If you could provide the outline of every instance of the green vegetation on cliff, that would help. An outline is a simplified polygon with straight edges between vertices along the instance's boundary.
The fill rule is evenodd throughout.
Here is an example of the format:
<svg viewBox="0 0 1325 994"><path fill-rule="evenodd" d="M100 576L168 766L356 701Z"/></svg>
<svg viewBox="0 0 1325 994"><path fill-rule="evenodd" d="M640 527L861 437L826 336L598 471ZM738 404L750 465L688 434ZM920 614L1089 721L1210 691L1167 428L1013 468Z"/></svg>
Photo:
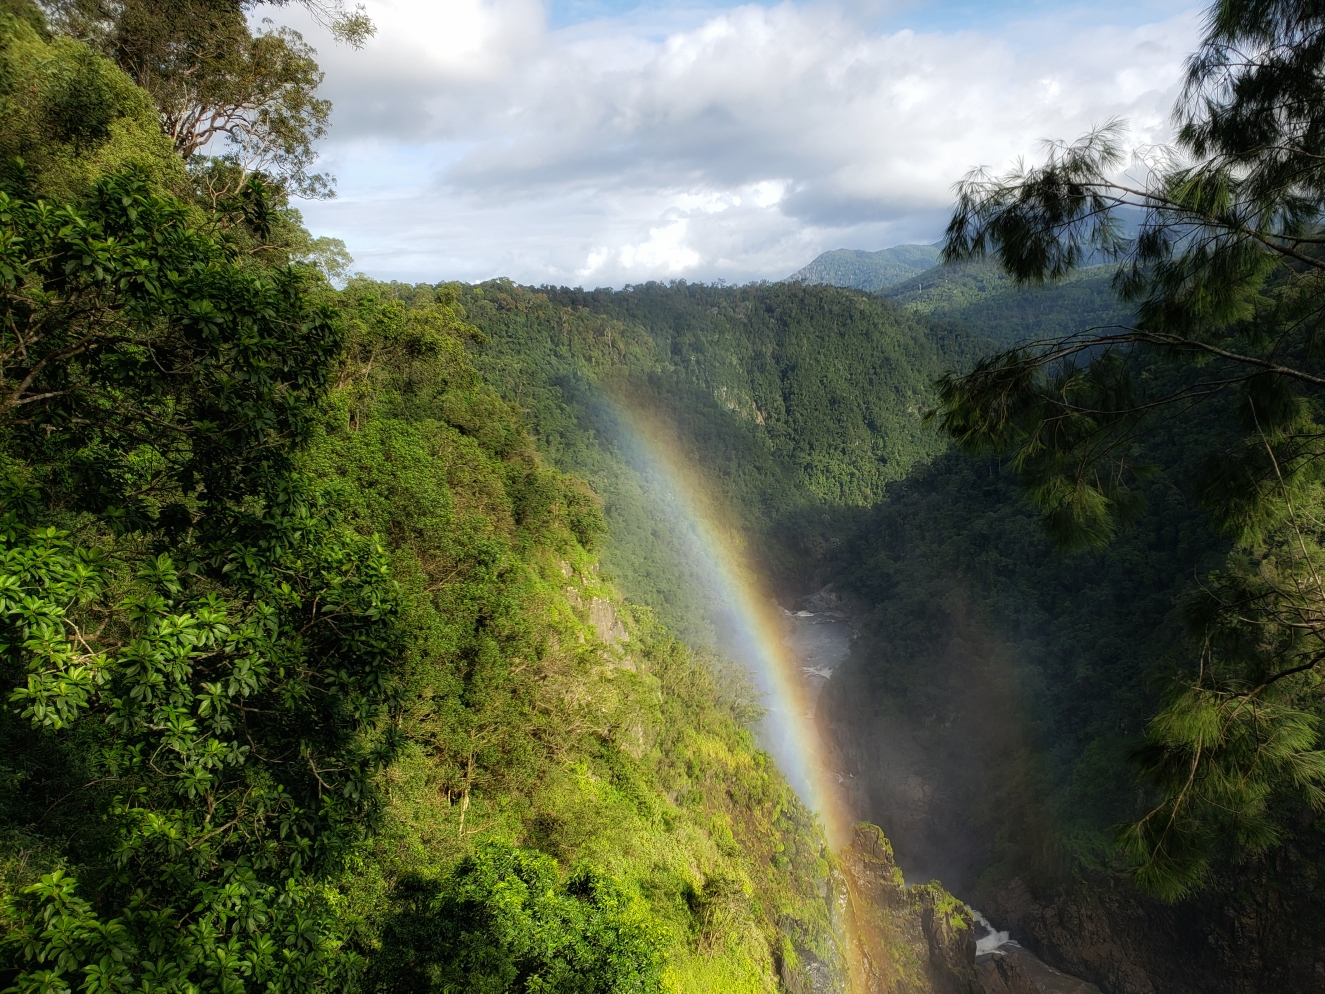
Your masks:
<svg viewBox="0 0 1325 994"><path fill-rule="evenodd" d="M603 562L629 596L656 609L667 624L690 639L707 640L711 599L665 509L670 481L654 477L640 458L631 421L661 428L684 460L700 468L716 503L745 531L768 571L793 586L808 556L795 545L822 508L868 506L894 481L941 450L941 440L921 422L933 399L931 381L944 369L967 364L975 350L970 336L953 329L937 329L870 295L828 287L776 284L735 288L650 284L621 291L527 288L496 282L454 291L486 339L474 361L507 400L524 411L542 451L557 467L585 478L603 498L608 527ZM399 286L403 299L419 291Z"/></svg>
<svg viewBox="0 0 1325 994"><path fill-rule="evenodd" d="M595 494L536 455L521 417L475 369L470 349L480 337L451 292L414 293L407 306L390 288L358 280L339 293L299 258L311 244L284 203L279 176L252 176L229 200L181 179L182 168L129 168L92 138L48 136L63 94L113 90L135 128L150 120L150 103L106 60L78 42L45 38L38 16L0 22L0 45L59 70L49 101L0 119L0 139L29 151L0 184L0 442L0 675L0 987L21 992L324 990L767 991L806 984L805 970L842 970L829 918L832 862L816 823L752 739L748 688L716 660L695 653L599 577L594 554L605 522ZM157 154L160 132L142 132Z"/></svg>
<svg viewBox="0 0 1325 994"><path fill-rule="evenodd" d="M5 344L3 585L5 706L0 722L3 743L3 961L7 979L21 991L101 984L110 989L239 984L243 976L305 988L338 967L321 882L372 826L379 806L374 776L399 745L388 716L397 692L397 599L379 543L352 531L317 499L295 465L340 348L339 324L310 273L298 270L259 272L235 265L220 244L188 226L189 211L128 175L98 182L79 209L0 197Z"/></svg>
<svg viewBox="0 0 1325 994"><path fill-rule="evenodd" d="M369 982L381 989L398 989L406 962L425 989L468 967L444 960L432 945L474 915L491 916L518 973L527 929L551 929L584 959L578 979L557 990L631 990L634 983L680 990L766 990L777 961L796 974L796 946L830 963L834 956L823 897L829 859L813 821L740 724L741 687L725 690L714 669L599 579L592 549L604 526L596 499L581 483L541 465L517 416L471 366L464 343L477 337L449 292L416 295L408 308L380 285L354 281L340 297L352 333L345 362L305 466L359 530L387 539L408 635L400 759L382 774L389 800L382 829L344 877L346 920L353 924L352 942L373 956ZM526 889L547 880L565 890L553 905L518 910L493 903L482 882L513 877ZM489 954L473 947L476 964Z"/></svg>

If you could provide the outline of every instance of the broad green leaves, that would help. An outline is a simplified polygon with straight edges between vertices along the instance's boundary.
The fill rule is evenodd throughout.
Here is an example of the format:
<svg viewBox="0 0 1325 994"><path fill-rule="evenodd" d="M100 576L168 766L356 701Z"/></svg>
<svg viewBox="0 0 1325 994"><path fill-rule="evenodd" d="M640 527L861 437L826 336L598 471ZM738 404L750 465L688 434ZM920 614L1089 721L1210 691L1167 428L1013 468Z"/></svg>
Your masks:
<svg viewBox="0 0 1325 994"><path fill-rule="evenodd" d="M491 841L461 862L450 879L439 885L414 878L401 881L394 896L397 911L383 931L383 951L368 977L369 990L402 992L463 991L490 994L514 990L540 994L646 994L658 990L661 973L660 936L642 901L591 868L581 868L563 878L550 857Z"/></svg>
<svg viewBox="0 0 1325 994"><path fill-rule="evenodd" d="M113 734L97 737L93 765L111 785L104 814L116 831L112 852L90 861L101 884L98 904L118 909L114 921L104 921L73 895L74 881L33 885L11 911L21 921L10 941L20 991L78 987L69 974L86 973L81 989L243 990L251 980L303 989L356 961L330 958L336 949L316 879L370 827L377 802L370 776L391 754L390 732L377 733L390 694L392 590L381 549L324 520L310 523L303 539L262 555L223 555L232 577L227 597L198 574L182 574L164 553L140 566L119 604L89 600L79 561L88 557L50 528L12 537L4 550L7 616L10 650L28 665L28 682L11 694L32 724L76 733L79 720L103 722ZM113 931L118 953L106 952L106 936ZM240 559L257 563L250 574Z"/></svg>
<svg viewBox="0 0 1325 994"><path fill-rule="evenodd" d="M95 551L70 549L66 534L54 528L24 529L12 514L4 522L6 532L0 539L0 612L7 637L0 650L24 658L27 669L27 684L12 692L10 700L23 705L22 716L35 724L59 730L73 723L107 679L107 661L104 654L89 647L68 612L95 600L105 586L104 570Z"/></svg>
<svg viewBox="0 0 1325 994"><path fill-rule="evenodd" d="M341 340L332 314L313 291L316 281L307 270L253 271L232 261L224 246L191 227L190 213L176 202L148 194L144 181L131 175L104 180L84 211L0 198L0 355L6 366L0 381L0 418L12 456L51 466L73 506L104 515L120 530L135 530L167 511L167 527L186 528L192 501L213 507L281 483L294 448L303 440Z"/></svg>
<svg viewBox="0 0 1325 994"><path fill-rule="evenodd" d="M339 326L307 272L249 269L189 223L189 213L131 176L104 181L84 210L0 198L0 346L6 357L0 400L7 475L0 526L0 649L11 686L5 732L19 767L54 749L76 758L59 790L81 792L87 819L103 825L100 844L81 849L52 837L62 864L5 903L8 932L0 957L19 991L306 990L358 970L357 957L340 953L322 887L346 850L372 829L380 804L372 777L398 748L391 717L400 647L397 598L385 551L312 497L294 462L340 349Z"/></svg>

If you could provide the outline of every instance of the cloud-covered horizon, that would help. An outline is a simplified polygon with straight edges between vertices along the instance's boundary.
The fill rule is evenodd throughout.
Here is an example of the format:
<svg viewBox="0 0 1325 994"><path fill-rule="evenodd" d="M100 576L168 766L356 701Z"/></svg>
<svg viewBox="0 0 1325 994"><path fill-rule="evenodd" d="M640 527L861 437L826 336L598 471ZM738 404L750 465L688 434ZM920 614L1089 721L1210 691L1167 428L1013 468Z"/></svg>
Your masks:
<svg viewBox="0 0 1325 994"><path fill-rule="evenodd" d="M940 237L956 182L975 165L1004 168L1047 136L1069 138L1110 117L1126 118L1138 145L1165 141L1184 57L1197 40L1197 14L1177 7L1155 16L1117 7L1115 24L1081 7L1033 5L1034 16L970 30L906 28L867 4L829 3L645 9L554 28L540 0L372 0L367 7L379 30L362 52L345 49L307 28L327 75L323 90L336 107L321 163L340 178L337 200L301 205L312 230L344 238L360 269L375 277L432 281L508 276L525 283L616 285L659 279L781 279L827 248L875 248Z"/></svg>

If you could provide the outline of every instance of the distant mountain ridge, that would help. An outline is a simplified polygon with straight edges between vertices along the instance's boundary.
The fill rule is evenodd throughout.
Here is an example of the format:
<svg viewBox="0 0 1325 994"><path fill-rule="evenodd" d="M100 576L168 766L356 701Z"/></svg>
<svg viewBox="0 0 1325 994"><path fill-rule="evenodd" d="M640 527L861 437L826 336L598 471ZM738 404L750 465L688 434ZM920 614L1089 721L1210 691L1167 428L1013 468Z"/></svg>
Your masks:
<svg viewBox="0 0 1325 994"><path fill-rule="evenodd" d="M788 282L831 285L859 289L877 293L904 282L930 269L938 263L940 250L937 245L908 244L872 252L863 250L841 249L824 252L803 268L787 278Z"/></svg>
<svg viewBox="0 0 1325 994"><path fill-rule="evenodd" d="M945 265L939 263L940 248L936 245L904 245L876 252L842 249L824 253L788 278L787 282L832 285L874 293L891 300L907 310L940 321L955 322L1000 347L1090 328L1129 323L1132 310L1117 300L1113 286L1114 265L1094 265L1075 271L1060 283L1017 287L995 260L981 260Z"/></svg>

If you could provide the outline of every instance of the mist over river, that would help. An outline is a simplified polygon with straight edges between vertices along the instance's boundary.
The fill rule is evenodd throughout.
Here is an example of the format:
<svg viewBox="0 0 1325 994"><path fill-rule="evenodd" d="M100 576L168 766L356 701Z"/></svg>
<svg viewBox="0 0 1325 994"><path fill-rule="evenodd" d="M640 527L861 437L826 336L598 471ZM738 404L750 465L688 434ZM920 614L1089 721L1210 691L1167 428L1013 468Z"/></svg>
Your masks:
<svg viewBox="0 0 1325 994"><path fill-rule="evenodd" d="M847 661L858 630L840 600L831 589L826 588L798 601L790 608L778 605L783 625L783 640L792 658L798 666L804 692L802 699L808 710L809 725L815 726L814 713L821 692L838 668ZM1099 987L1049 966L1019 944L974 908L977 961L1006 957L1018 963L1036 989L1043 994L1099 994ZM844 771L839 767L828 771L830 782L836 782L841 792L841 801L853 817L870 820L869 811L855 811L852 787L853 775ZM768 741L777 728L786 727L771 711L759 728L761 744L768 748L778 743ZM905 854L899 852L898 859L903 871L907 870ZM833 749L825 747L821 755L833 757ZM909 878L910 883L923 882Z"/></svg>

